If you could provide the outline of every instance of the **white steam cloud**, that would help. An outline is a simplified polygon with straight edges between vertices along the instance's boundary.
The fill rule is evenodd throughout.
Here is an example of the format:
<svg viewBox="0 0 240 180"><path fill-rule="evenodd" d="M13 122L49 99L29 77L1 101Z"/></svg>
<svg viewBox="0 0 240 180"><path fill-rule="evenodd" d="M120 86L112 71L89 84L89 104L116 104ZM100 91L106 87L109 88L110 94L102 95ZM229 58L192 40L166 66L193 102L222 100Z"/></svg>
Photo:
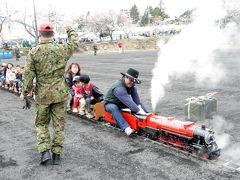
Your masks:
<svg viewBox="0 0 240 180"><path fill-rule="evenodd" d="M216 141L219 147L219 148L223 149L221 151L221 157L226 160L237 163L240 163L240 155L239 157L240 151L240 144L238 143L233 142L233 139L231 139L231 136L225 132L227 126L229 130L233 128L233 125L226 121L223 117L217 116L213 119L213 124L214 129L213 129L216 133L215 135Z"/></svg>
<svg viewBox="0 0 240 180"><path fill-rule="evenodd" d="M207 85L216 85L224 76L224 67L214 59L214 50L218 49L224 43L226 43L229 36L230 30L227 31L219 28L216 24L216 20L220 19L227 15L223 7L222 1L216 0L207 1L203 0L197 0L196 5L195 18L194 22L189 25L179 34L170 39L168 43L164 45L159 41L160 50L158 60L153 71L153 77L151 83L151 101L153 110L155 113L157 104L165 94L165 87L169 82L171 76L180 77L183 75L189 74L195 78L197 83L200 84L204 82Z"/></svg>

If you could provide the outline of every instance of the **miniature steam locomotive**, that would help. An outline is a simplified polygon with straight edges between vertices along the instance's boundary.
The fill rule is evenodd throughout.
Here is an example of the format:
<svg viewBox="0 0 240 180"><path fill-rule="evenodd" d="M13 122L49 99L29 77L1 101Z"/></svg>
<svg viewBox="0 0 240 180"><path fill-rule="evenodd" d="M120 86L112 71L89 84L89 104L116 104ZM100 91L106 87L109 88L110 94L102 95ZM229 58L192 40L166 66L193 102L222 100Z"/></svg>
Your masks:
<svg viewBox="0 0 240 180"><path fill-rule="evenodd" d="M199 127L193 122L187 121L181 121L177 120L172 117L163 117L156 114L149 114L146 116L138 115L134 115L129 111L123 111L122 114L126 121L128 122L132 129L136 130L137 132L144 133L149 136L149 137L162 143L170 145L201 157L208 159L215 159L220 156L220 150L217 145L214 136L214 132L206 128L205 126ZM105 112L105 121L112 123L112 124L116 124L116 121L112 117L112 116L109 112Z"/></svg>

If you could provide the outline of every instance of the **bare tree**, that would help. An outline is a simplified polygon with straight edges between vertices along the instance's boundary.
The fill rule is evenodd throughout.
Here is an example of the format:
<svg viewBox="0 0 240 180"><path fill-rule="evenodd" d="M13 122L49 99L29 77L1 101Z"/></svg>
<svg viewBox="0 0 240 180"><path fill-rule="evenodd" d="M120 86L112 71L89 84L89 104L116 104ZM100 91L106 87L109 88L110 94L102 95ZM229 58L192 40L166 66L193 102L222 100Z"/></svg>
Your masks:
<svg viewBox="0 0 240 180"><path fill-rule="evenodd" d="M133 24L132 20L129 15L129 12L124 11L122 10L119 15L119 17L118 17L120 22L119 23L120 27L119 25L120 30L124 31L124 33L127 37L129 40L130 35L132 32L132 28L136 26L136 24Z"/></svg>
<svg viewBox="0 0 240 180"><path fill-rule="evenodd" d="M92 32L99 36L101 41L103 36L109 36L113 41L113 32L117 30L122 30L127 34L131 33L130 27L133 26L132 21L126 12L122 11L118 13L117 13L113 11L108 11L110 12L92 15L88 14L86 17L82 16L78 17L76 21L75 21L78 25L79 29L83 30L81 31L87 30Z"/></svg>
<svg viewBox="0 0 240 180"><path fill-rule="evenodd" d="M24 13L18 12L15 18L12 18L12 21L16 22L22 25L28 34L35 39L35 42L38 42L38 28L35 24L34 18L32 14L28 14L27 9L25 9ZM55 30L59 32L63 31L61 26L63 17L64 16L60 14L55 11L56 10L49 9L46 14L38 13L38 20L51 22L55 27L57 29Z"/></svg>
<svg viewBox="0 0 240 180"><path fill-rule="evenodd" d="M0 34L2 31L4 22L6 21L7 17L3 16L0 16Z"/></svg>
<svg viewBox="0 0 240 180"><path fill-rule="evenodd" d="M100 39L101 40L102 40L102 36L104 33L104 21L102 16L104 15L102 14L95 14L97 15L89 16L86 23L86 25L87 29L92 32L96 34L97 35L99 35Z"/></svg>
<svg viewBox="0 0 240 180"><path fill-rule="evenodd" d="M113 32L118 29L118 27L123 25L122 19L121 19L119 15L112 11L108 11L110 12L104 16L103 15L103 20L105 27L104 25L104 30L110 37L112 41L113 39Z"/></svg>
<svg viewBox="0 0 240 180"><path fill-rule="evenodd" d="M0 14L3 16L0 16L0 33L2 33L3 29L3 24L4 26L8 25L7 26L10 34L11 32L11 24L13 23L12 18L15 13L16 15L16 11L12 10L11 11L7 11L7 15L3 15L5 14L0 11Z"/></svg>
<svg viewBox="0 0 240 180"><path fill-rule="evenodd" d="M6 17L2 16L0 16L0 38L2 42L4 40L3 37L2 31L4 22L6 21Z"/></svg>
<svg viewBox="0 0 240 180"><path fill-rule="evenodd" d="M74 23L76 24L78 30L83 31L84 29L87 25L88 24L87 21L86 17L83 15L81 15L79 16L74 19Z"/></svg>
<svg viewBox="0 0 240 180"><path fill-rule="evenodd" d="M34 27L33 20L32 23L28 23L27 19L28 21L27 17L32 20L34 18L30 17L32 16L27 14L27 10L25 8L25 12L23 14L19 12L18 13L18 17L23 17L21 18L12 19L12 21L14 21L22 25L23 25L24 28L30 36L32 36L35 40L39 38L35 35L37 34L34 32L38 30Z"/></svg>
<svg viewBox="0 0 240 180"><path fill-rule="evenodd" d="M110 11L107 13L96 14L96 15L91 17L91 20L90 20L88 25L93 32L101 34L109 35L112 41L113 39L113 33L114 31L119 29L124 26L124 19L122 15L114 12L112 11Z"/></svg>
<svg viewBox="0 0 240 180"><path fill-rule="evenodd" d="M11 17L11 13L12 14L16 13L12 11L8 11L7 5L5 0L6 9L6 13L3 13L0 9L0 34L2 32L3 28L3 24L8 24L9 32L10 30Z"/></svg>

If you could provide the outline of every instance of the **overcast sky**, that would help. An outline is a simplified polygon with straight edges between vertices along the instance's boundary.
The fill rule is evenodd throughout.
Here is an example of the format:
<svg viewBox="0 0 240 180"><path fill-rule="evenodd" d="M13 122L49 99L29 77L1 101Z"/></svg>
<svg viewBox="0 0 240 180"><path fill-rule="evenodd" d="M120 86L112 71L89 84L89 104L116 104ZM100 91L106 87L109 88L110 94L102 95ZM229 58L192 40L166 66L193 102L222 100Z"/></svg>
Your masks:
<svg viewBox="0 0 240 180"><path fill-rule="evenodd" d="M50 8L55 9L64 13L67 15L72 16L78 14L85 14L88 10L92 13L99 12L105 12L109 10L113 10L118 11L122 9L130 9L135 3L139 9L142 14L148 5L155 7L159 5L160 0L35 0L36 7L37 11L43 11ZM179 15L188 9L194 6L194 0L163 0L163 5L168 13L172 16ZM8 8L9 10L13 9L17 9L24 12L24 7L28 7L28 11L32 10L32 0L0 0L1 4L0 8L1 12L5 12L5 1L7 1Z"/></svg>

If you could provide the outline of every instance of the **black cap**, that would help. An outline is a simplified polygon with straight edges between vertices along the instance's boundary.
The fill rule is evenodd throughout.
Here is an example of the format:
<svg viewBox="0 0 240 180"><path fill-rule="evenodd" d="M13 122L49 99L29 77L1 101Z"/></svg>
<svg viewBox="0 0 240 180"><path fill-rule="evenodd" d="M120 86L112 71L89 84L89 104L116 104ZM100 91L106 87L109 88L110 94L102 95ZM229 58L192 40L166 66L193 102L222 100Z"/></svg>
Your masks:
<svg viewBox="0 0 240 180"><path fill-rule="evenodd" d="M90 79L91 78L87 75L81 75L80 78L80 82L88 84L86 83L89 83Z"/></svg>

